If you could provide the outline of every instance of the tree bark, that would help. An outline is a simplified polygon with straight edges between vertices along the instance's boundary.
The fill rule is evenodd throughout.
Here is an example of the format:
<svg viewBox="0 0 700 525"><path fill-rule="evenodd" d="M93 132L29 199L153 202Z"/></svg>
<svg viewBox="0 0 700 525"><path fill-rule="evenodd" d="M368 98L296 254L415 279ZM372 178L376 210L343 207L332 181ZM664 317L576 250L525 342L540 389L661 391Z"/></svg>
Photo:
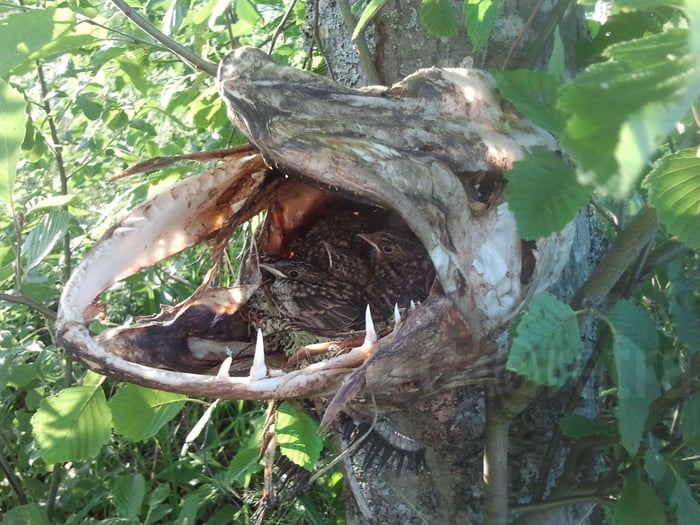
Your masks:
<svg viewBox="0 0 700 525"><path fill-rule="evenodd" d="M501 497L494 507L484 508L484 443L487 421L490 425L488 432L497 435L490 444L499 443L510 466L507 486L488 487L489 492L507 491L509 503L528 503L543 459L568 395L560 390L541 392L536 401L515 419L505 421L495 409L499 396L510 389L506 377L486 404L483 387L474 386L458 388L389 416L394 428L426 446L427 472L417 474L386 469L382 472L364 471L361 456L346 469L349 502L361 500L348 506L348 524L368 523L395 524L429 523L434 524L503 523L516 517L507 513ZM508 69L525 68L540 69L548 63L552 48L552 21L557 22L564 45L567 71L574 71L573 46L582 25L574 2L535 1L501 2L493 32L486 46L473 53L462 21L456 35L448 38L434 38L420 25L420 0L393 0L388 2L361 38L366 42L371 61L364 60L350 41L355 21L347 15L345 0L321 0L319 4L319 36L334 80L354 87L368 85L368 79L378 78L387 86L418 69L432 66L501 69L506 62ZM593 261L588 215L583 213L577 221L577 236L568 267L554 293L568 300L590 272ZM574 508L564 509L554 518L549 517L544 523L577 523L590 506L581 505ZM565 454L564 445L557 453L552 471L560 470ZM461 14L462 2L455 2L455 9Z"/></svg>

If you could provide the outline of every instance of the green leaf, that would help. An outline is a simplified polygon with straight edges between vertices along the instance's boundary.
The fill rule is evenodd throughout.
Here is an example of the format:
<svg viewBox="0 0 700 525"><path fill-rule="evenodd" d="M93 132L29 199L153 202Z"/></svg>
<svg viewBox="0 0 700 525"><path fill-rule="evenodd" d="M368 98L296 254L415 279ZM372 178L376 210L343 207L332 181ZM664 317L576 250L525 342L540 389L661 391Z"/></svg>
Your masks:
<svg viewBox="0 0 700 525"><path fill-rule="evenodd" d="M135 520L139 517L145 494L146 483L142 474L126 474L117 478L113 485L112 494L117 513L122 518Z"/></svg>
<svg viewBox="0 0 700 525"><path fill-rule="evenodd" d="M634 341L627 337L622 333L614 333L613 348L618 388L618 404L616 413L621 442L631 455L635 455L639 447L647 418L649 405L660 393L658 382L651 367L647 363L643 349L636 345Z"/></svg>
<svg viewBox="0 0 700 525"><path fill-rule="evenodd" d="M420 15L424 27L433 35L439 37L447 37L452 35L457 31L458 25L457 14L452 4L449 0L422 0Z"/></svg>
<svg viewBox="0 0 700 525"><path fill-rule="evenodd" d="M665 136L689 108L690 104L700 93L700 73L695 56L689 52L687 30L671 30L664 33L650 36L611 46L606 50L607 62L590 66L560 90L559 108L571 114L561 138L562 145L579 165L579 177L583 182L596 184L600 190L617 198L625 198L631 193L647 161Z"/></svg>
<svg viewBox="0 0 700 525"><path fill-rule="evenodd" d="M700 305L695 302L695 290L700 289L700 277L690 268L690 275L686 274L680 261L674 261L669 265L668 274L670 286L668 292L670 314L677 337L687 346L692 356L699 350L697 343L700 339L700 324L698 320L700 316Z"/></svg>
<svg viewBox="0 0 700 525"><path fill-rule="evenodd" d="M140 441L151 439L163 426L180 412L187 398L183 395L146 388L137 385L124 383L110 400L109 405L112 411L115 431L129 439Z"/></svg>
<svg viewBox="0 0 700 525"><path fill-rule="evenodd" d="M559 421L559 425L563 433L568 436L577 438L605 434L609 434L612 429L610 424L599 421L593 420L578 414L569 413L561 417Z"/></svg>
<svg viewBox="0 0 700 525"><path fill-rule="evenodd" d="M3 525L50 525L51 523L46 514L46 510L41 507L37 504L33 503L34 504L21 505L15 506L6 510L2 521Z"/></svg>
<svg viewBox="0 0 700 525"><path fill-rule="evenodd" d="M635 481L626 484L614 508L612 516L612 525L666 525L666 520L663 505L654 491L650 486L640 481Z"/></svg>
<svg viewBox="0 0 700 525"><path fill-rule="evenodd" d="M31 419L34 435L42 457L48 463L56 463L91 459L97 455L104 444L109 440L111 428L111 416L102 388L98 386L79 386L64 389L59 395L43 399L39 409Z"/></svg>
<svg viewBox="0 0 700 525"><path fill-rule="evenodd" d="M516 328L517 334L511 347L507 363L508 369L521 374L538 383L555 386L562 386L572 374L575 362L581 351L580 333L575 313L569 306L547 293L542 293L535 296Z"/></svg>
<svg viewBox="0 0 700 525"><path fill-rule="evenodd" d="M252 29L257 23L262 21L263 19L261 15L258 11L255 4L249 0L235 0L235 12L240 21L244 22Z"/></svg>
<svg viewBox="0 0 700 525"><path fill-rule="evenodd" d="M48 212L31 232L25 238L22 248L22 252L26 257L25 270L29 270L38 264L51 252L55 245L66 233L70 225L71 217L69 213L60 208L53 208Z"/></svg>
<svg viewBox="0 0 700 525"><path fill-rule="evenodd" d="M352 35L352 40L355 41L373 18L384 5L387 0L371 0L364 9L358 20L357 24Z"/></svg>
<svg viewBox="0 0 700 525"><path fill-rule="evenodd" d="M65 206L74 203L77 199L77 194L68 194L66 195L58 195L39 199L36 203L32 205L31 209L28 210L27 215L43 209Z"/></svg>
<svg viewBox="0 0 700 525"><path fill-rule="evenodd" d="M554 32L554 42L547 69L547 73L554 76L558 79L562 79L565 71L565 51L562 39L561 38L559 25ZM558 133L563 127L563 120L562 122L562 127L557 129Z"/></svg>
<svg viewBox="0 0 700 525"><path fill-rule="evenodd" d="M464 16L468 34L474 52L480 50L488 40L494 27L499 8L499 0L466 0L464 3Z"/></svg>
<svg viewBox="0 0 700 525"><path fill-rule="evenodd" d="M70 9L47 8L49 9L34 9L20 13L11 14L0 20L0 73L0 77L4 76L18 65L31 60L35 60L66 52L72 49L79 49L95 41L96 37L88 33L99 31L96 27L88 24L76 24L75 15Z"/></svg>
<svg viewBox="0 0 700 525"><path fill-rule="evenodd" d="M25 125L27 104L22 95L15 90L4 80L0 77L0 119L2 123L2 130L0 134L0 202L11 204L17 164L19 158L20 150L25 134ZM5 43L0 48L6 48Z"/></svg>
<svg viewBox="0 0 700 525"><path fill-rule="evenodd" d="M659 352L660 346L660 335L655 321L652 319L644 308L638 305L633 301L627 299L618 301L608 313L608 317L614 328L616 334L622 334L634 343L637 347L643 351L644 358L648 360L653 357Z"/></svg>
<svg viewBox="0 0 700 525"><path fill-rule="evenodd" d="M232 478L231 481L238 481L240 484L246 475L259 471L262 467L260 464L260 446L252 446L248 447L245 447L238 450L228 466L228 471Z"/></svg>
<svg viewBox="0 0 700 525"><path fill-rule="evenodd" d="M310 470L318 460L323 446L323 441L318 429L318 422L288 402L284 402L278 409L276 427L276 437L281 453L297 465Z"/></svg>
<svg viewBox="0 0 700 525"><path fill-rule="evenodd" d="M655 450L649 447L644 454L644 468L650 478L656 482L660 481L669 473L669 469L663 457Z"/></svg>
<svg viewBox="0 0 700 525"><path fill-rule="evenodd" d="M689 446L696 449L700 449L700 393L696 393L685 400L681 417L681 423L683 434L683 442Z"/></svg>
<svg viewBox="0 0 700 525"><path fill-rule="evenodd" d="M76 104L89 120L97 120L102 113L103 109L102 103L98 102L99 99L97 94L92 92L85 92L80 94L76 98Z"/></svg>
<svg viewBox="0 0 700 525"><path fill-rule="evenodd" d="M695 499L687 483L683 480L679 479L671 495L670 502L676 509L677 525L697 525L700 521L700 506Z"/></svg>
<svg viewBox="0 0 700 525"><path fill-rule="evenodd" d="M551 74L538 71L516 70L514 71L491 71L497 82L497 86L500 94L515 106L523 115L534 123L554 133L559 133L564 127L565 115L555 107L561 82L557 77Z"/></svg>
<svg viewBox="0 0 700 525"><path fill-rule="evenodd" d="M652 170L647 176L643 183L649 194L649 203L656 208L661 221L665 223L670 232L676 235L683 242L695 249L700 249L700 157L697 148L690 148L663 157L656 162Z"/></svg>
<svg viewBox="0 0 700 525"><path fill-rule="evenodd" d="M580 185L577 180L575 172L555 153L540 147L535 147L524 159L514 163L512 169L505 174L508 180L505 197L511 211L515 214L519 236L525 239L537 239L559 231L576 216L577 211L587 204L591 189Z"/></svg>

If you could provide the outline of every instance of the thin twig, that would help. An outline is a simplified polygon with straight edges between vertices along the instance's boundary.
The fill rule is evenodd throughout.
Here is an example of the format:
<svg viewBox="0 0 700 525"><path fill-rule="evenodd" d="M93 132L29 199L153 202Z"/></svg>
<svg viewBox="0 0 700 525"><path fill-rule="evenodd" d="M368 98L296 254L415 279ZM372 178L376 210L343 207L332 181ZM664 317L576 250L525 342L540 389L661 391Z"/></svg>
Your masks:
<svg viewBox="0 0 700 525"><path fill-rule="evenodd" d="M129 19L140 28L175 54L198 70L205 72L212 76L216 77L217 73L217 68L216 64L212 63L193 53L183 46L164 34L156 28L147 20L139 14L123 0L111 0L114 5Z"/></svg>
<svg viewBox="0 0 700 525"><path fill-rule="evenodd" d="M271 55L274 49L276 41L279 36L283 31L286 24L292 12L297 0L292 0L289 6L285 12L272 37L270 45L268 52L268 55Z"/></svg>
<svg viewBox="0 0 700 525"><path fill-rule="evenodd" d="M0 454L0 469L4 473L5 477L16 496L19 504L23 505L28 503L28 499L18 480L15 476L11 466L1 451Z"/></svg>
<svg viewBox="0 0 700 525"><path fill-rule="evenodd" d="M510 64L512 58L524 37L530 29L534 22L535 18L545 0L539 0L537 4L533 8L529 16L518 35L511 46L503 62L501 69L507 69Z"/></svg>
<svg viewBox="0 0 700 525"><path fill-rule="evenodd" d="M559 0L551 11L544 25L538 29L538 35L536 40L528 46L529 50L529 55L525 62L527 69L532 69L544 45L551 36L564 14L572 0Z"/></svg>
<svg viewBox="0 0 700 525"><path fill-rule="evenodd" d="M4 293L0 293L0 301L3 301L15 304L19 304L27 306L53 321L56 321L56 312L45 306L35 301L28 297L21 295L13 295Z"/></svg>

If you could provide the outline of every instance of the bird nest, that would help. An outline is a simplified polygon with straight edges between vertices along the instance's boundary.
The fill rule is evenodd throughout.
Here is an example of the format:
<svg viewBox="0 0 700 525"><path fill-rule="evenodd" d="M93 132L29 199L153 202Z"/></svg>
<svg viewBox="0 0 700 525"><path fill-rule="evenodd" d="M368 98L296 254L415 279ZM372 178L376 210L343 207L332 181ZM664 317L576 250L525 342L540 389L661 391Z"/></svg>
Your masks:
<svg viewBox="0 0 700 525"><path fill-rule="evenodd" d="M230 399L266 399L335 397L325 416L332 418L360 393L371 393L379 405L396 406L492 375L507 351L507 325L535 293L554 283L565 263L573 235L571 228L536 242L523 242L517 235L514 217L502 199L503 173L532 146L557 147L552 137L507 108L488 73L476 70L432 68L418 71L389 88L349 89L317 75L274 64L262 51L245 47L229 54L220 65L218 85L232 121L253 144L220 153L219 165L182 181L130 211L91 250L73 274L62 295L57 325L60 343L87 367L117 379L190 395ZM166 258L205 241L212 246L214 264L194 294L179 305L163 307L160 314L96 336L87 327L101 293L115 283ZM264 210L266 214L232 288L212 287L211 278L235 229ZM302 262L314 265L326 303L296 300L307 291L279 285L290 277L288 267ZM423 279L424 291L382 270L375 235L386 235L394 245L413 243L399 265L399 276ZM271 331L322 335L324 340L295 348L271 342ZM365 266L362 284L354 281L359 274L342 263L347 247ZM349 218L343 227L321 225L343 215ZM357 304L363 299L374 305L366 310ZM351 286L333 285L328 275ZM394 309L384 305L396 298ZM313 363L301 358L315 354Z"/></svg>

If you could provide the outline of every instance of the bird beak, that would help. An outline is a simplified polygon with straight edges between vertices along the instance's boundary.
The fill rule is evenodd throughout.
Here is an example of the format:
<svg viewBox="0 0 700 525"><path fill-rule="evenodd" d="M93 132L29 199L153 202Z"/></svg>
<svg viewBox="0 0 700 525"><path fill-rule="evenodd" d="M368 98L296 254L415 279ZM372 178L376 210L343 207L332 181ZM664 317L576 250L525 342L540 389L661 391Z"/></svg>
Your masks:
<svg viewBox="0 0 700 525"><path fill-rule="evenodd" d="M261 263L258 265L263 269L277 277L284 278L288 277L283 273L283 272L273 266L267 264Z"/></svg>
<svg viewBox="0 0 700 525"><path fill-rule="evenodd" d="M378 245L373 241L371 239L368 234L366 234L358 233L357 236L369 244L376 250L381 253L381 251Z"/></svg>

